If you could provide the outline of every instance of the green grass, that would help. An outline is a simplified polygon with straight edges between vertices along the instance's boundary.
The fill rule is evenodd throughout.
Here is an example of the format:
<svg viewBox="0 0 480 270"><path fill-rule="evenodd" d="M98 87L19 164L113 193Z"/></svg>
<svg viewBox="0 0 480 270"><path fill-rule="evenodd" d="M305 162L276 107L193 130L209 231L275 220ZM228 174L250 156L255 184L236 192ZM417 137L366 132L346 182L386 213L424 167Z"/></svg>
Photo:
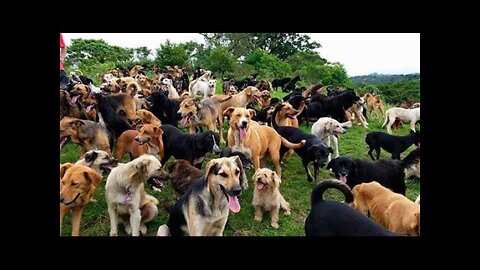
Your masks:
<svg viewBox="0 0 480 270"><path fill-rule="evenodd" d="M310 193L315 184L307 182L304 169L298 156L294 154L289 160L283 162L282 169L283 176L280 191L291 206L292 215L287 217L280 211L279 218L279 230L270 226L269 213L265 213L262 222L254 221L254 210L251 204L253 192L252 183L240 197L241 212L234 214L230 212L224 233L225 236L304 236L304 222L310 210ZM90 202L84 211L81 223L81 236L109 236L110 225L105 198L105 179L96 190L94 196L98 202ZM345 134L341 135L339 142L340 154L362 159L370 160L367 153L368 149L364 141L365 135L372 130L387 131L381 128L382 120L375 121L369 118L370 127L368 130L356 124L347 130ZM163 202L174 203L173 191L169 183L161 192L154 192L147 183L146 187L147 193L158 198L160 202L158 215L154 220L147 224L148 230L147 235L154 236L159 226L167 222L168 215L163 207ZM79 159L79 146L69 143L61 150L60 163L73 162ZM413 181L407 180L407 197L413 201L420 192L420 184L418 180ZM71 216L67 214L60 235L67 236L71 234ZM341 193L335 190L328 190L323 197L332 200L343 200ZM333 174L323 168L320 172L320 180L333 178ZM404 124L401 130L395 131L395 135L405 135L409 133L409 126ZM390 154L382 150L381 158L390 159ZM415 148L413 146L402 154L402 159ZM123 228L119 224L119 235L125 235ZM208 154L203 166L212 158L212 154ZM249 180L254 172L252 168L247 174ZM275 92L275 96L280 97L286 94L281 92ZM223 134L226 138L226 132L228 127L226 122ZM273 170L272 162L268 161L267 166ZM305 126L300 127L305 131L311 130ZM125 157L123 161L127 162L129 157Z"/></svg>

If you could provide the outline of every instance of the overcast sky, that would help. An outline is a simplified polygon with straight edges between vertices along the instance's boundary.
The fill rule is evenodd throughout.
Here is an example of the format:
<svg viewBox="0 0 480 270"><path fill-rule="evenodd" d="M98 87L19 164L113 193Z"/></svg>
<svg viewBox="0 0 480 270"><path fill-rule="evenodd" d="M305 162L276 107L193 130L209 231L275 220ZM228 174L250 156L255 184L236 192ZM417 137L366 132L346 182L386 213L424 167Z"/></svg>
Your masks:
<svg viewBox="0 0 480 270"><path fill-rule="evenodd" d="M375 72L386 74L397 74L420 73L420 33L369 33L365 34L361 33L306 33L313 40L320 43L322 47L317 49L322 57L326 58L329 62L341 62L345 67L349 76L364 75L370 74ZM200 34L194 33L127 33L123 34L117 33L62 33L67 46L71 43L71 39L79 38L88 39L102 39L111 45L115 45L132 48L144 46L150 49L156 49L168 39L175 44L192 40L199 43L204 43L204 39Z"/></svg>

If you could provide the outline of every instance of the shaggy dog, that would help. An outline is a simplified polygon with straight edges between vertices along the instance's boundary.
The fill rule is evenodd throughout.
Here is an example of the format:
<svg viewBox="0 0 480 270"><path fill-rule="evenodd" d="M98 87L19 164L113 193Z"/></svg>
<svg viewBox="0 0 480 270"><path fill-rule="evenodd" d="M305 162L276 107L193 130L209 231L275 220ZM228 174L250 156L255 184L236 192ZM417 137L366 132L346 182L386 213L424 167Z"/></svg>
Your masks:
<svg viewBox="0 0 480 270"><path fill-rule="evenodd" d="M280 186L281 180L275 172L266 168L262 168L257 170L252 177L252 181L255 183L255 187L253 195L252 204L255 210L255 221L262 221L263 212L269 211L271 219L271 226L277 229L279 228L278 221L278 215L280 208L284 209L284 213L287 217L291 214L289 202L288 204L280 192L279 188Z"/></svg>
<svg viewBox="0 0 480 270"><path fill-rule="evenodd" d="M332 140L334 145L335 151L335 158L339 157L339 153L338 140L340 134L344 134L347 131L342 127L351 127L351 122L347 122L341 123L334 119L329 117L322 117L317 120L312 126L311 133L319 138L330 148ZM328 163L331 159L331 153L328 157Z"/></svg>

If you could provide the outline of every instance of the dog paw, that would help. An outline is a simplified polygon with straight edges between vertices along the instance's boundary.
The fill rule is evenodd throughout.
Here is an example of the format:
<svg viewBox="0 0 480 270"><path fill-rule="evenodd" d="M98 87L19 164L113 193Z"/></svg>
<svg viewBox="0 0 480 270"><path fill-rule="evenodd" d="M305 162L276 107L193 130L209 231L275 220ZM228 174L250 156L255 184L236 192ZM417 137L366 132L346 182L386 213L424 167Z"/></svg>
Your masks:
<svg viewBox="0 0 480 270"><path fill-rule="evenodd" d="M254 220L255 218L255 220L260 222L261 220L262 222L262 217L260 216L255 216Z"/></svg>
<svg viewBox="0 0 480 270"><path fill-rule="evenodd" d="M114 232L115 231L110 231L110 236L118 236L118 233L116 231Z"/></svg>
<svg viewBox="0 0 480 270"><path fill-rule="evenodd" d="M130 225L126 225L128 226L125 226L125 231L128 235L132 235L132 229Z"/></svg>
<svg viewBox="0 0 480 270"><path fill-rule="evenodd" d="M157 187L152 186L153 191L157 192L161 192L161 189L159 188L155 188Z"/></svg>
<svg viewBox="0 0 480 270"><path fill-rule="evenodd" d="M278 223L271 223L271 225L273 228L278 229L279 227Z"/></svg>
<svg viewBox="0 0 480 270"><path fill-rule="evenodd" d="M90 200L90 202L96 203L98 201L96 199L92 197Z"/></svg>
<svg viewBox="0 0 480 270"><path fill-rule="evenodd" d="M284 213L285 216L290 216L291 215L291 211L289 210L285 210Z"/></svg>
<svg viewBox="0 0 480 270"><path fill-rule="evenodd" d="M141 224L140 227L140 233L141 231L142 235L145 235L147 232L147 226L146 228L145 224Z"/></svg>

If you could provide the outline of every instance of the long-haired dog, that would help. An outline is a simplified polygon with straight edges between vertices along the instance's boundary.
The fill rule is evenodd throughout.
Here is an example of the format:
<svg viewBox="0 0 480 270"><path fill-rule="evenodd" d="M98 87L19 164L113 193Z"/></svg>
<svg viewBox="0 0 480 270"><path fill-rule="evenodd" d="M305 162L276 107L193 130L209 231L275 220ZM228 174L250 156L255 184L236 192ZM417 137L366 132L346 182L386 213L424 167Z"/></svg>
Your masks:
<svg viewBox="0 0 480 270"><path fill-rule="evenodd" d="M120 163L117 167L113 168L108 177L105 188L105 193L111 227L110 230L110 236L118 236L118 222L122 223L125 227L125 231L133 236L139 236L140 231L145 235L147 231L145 223L151 221L158 213L157 205L159 201L152 196L146 194L143 184L147 181L157 188L162 186L157 186L162 171L160 161L152 155L143 155L125 164Z"/></svg>
<svg viewBox="0 0 480 270"><path fill-rule="evenodd" d="M401 194L395 193L379 184L380 183L374 181L367 183L363 183L354 187L352 191L354 196L354 208L366 215L369 213L374 220L387 229L393 232L414 236L420 236L420 205L410 200Z"/></svg>
<svg viewBox="0 0 480 270"><path fill-rule="evenodd" d="M252 204L255 210L255 221L262 221L263 212L269 211L271 219L271 226L277 229L279 228L278 221L278 216L280 208L284 209L284 214L288 217L291 213L289 203L284 198L280 192L279 188L281 183L281 180L275 172L267 168L261 168L256 171L251 180L255 183L255 187L253 195Z"/></svg>
<svg viewBox="0 0 480 270"><path fill-rule="evenodd" d="M80 236L80 223L83 211L92 198L95 190L102 178L102 176L91 168L81 165L75 165L71 163L60 164L60 231L62 226L64 215L68 212L72 212L72 236Z"/></svg>
<svg viewBox="0 0 480 270"><path fill-rule="evenodd" d="M65 117L60 120L60 149L64 146L66 142L70 140L74 143L80 145L80 155L84 155L89 150L99 149L111 153L111 145L113 148L113 140L106 129L100 123L96 122L69 117Z"/></svg>
<svg viewBox="0 0 480 270"><path fill-rule="evenodd" d="M335 158L339 157L339 150L338 141L340 134L344 134L346 131L343 127L351 127L351 122L347 121L348 122L341 123L334 119L329 117L320 117L312 126L311 133L321 139L326 145L330 147L332 140L335 147ZM328 157L328 163L331 159L331 153Z"/></svg>
<svg viewBox="0 0 480 270"><path fill-rule="evenodd" d="M164 169L169 173L161 180L170 180L174 191L175 197L178 198L184 194L200 177L204 175L202 171L194 166L188 161L183 159L178 159L173 162L166 165Z"/></svg>
<svg viewBox="0 0 480 270"><path fill-rule="evenodd" d="M157 236L222 236L230 212L238 213L241 208L238 197L242 192L242 182L247 181L246 177L242 172L242 165L240 160L237 156L235 157L213 159L207 164L204 176L199 180L178 200L170 211L170 216L167 224L160 226L157 232Z"/></svg>

